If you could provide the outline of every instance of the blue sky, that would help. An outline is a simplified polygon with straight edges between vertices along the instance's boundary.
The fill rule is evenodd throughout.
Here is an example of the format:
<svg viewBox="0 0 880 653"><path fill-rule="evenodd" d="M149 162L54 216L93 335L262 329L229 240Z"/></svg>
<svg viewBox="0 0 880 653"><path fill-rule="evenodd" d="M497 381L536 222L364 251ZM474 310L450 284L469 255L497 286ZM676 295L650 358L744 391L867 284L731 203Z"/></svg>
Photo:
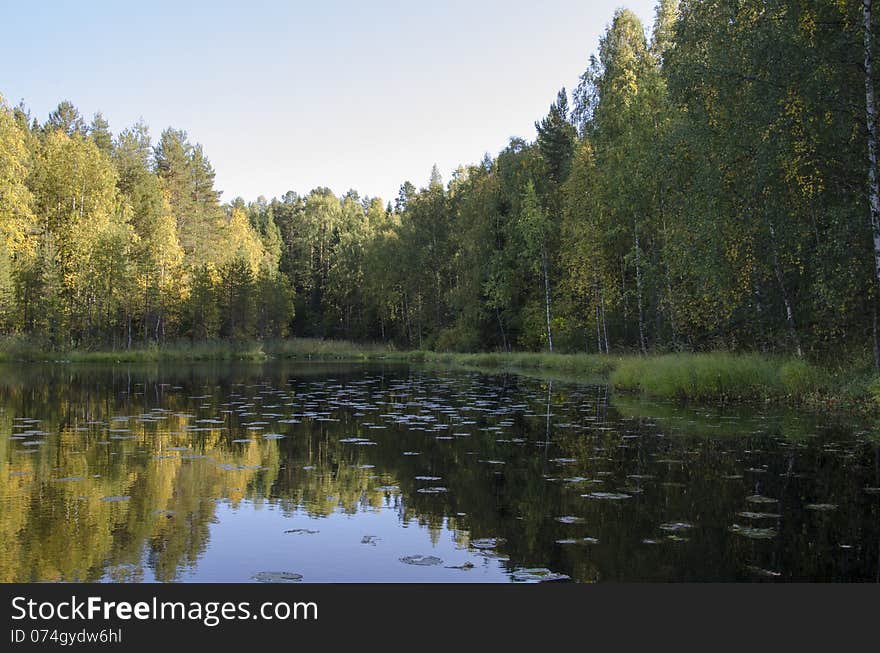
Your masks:
<svg viewBox="0 0 880 653"><path fill-rule="evenodd" d="M185 129L193 141L202 143L217 173L216 180L224 200L278 196L291 189L303 194L318 185L392 200L404 179L424 186L435 162L446 180L457 164L478 162L484 152L498 153L512 136L534 138L534 122L545 114L561 85L572 90L618 5L634 10L648 26L652 22L654 0L441 1L417 2L276 1L22 2L3 0L0 28L0 57L4 62L0 91L11 105L23 101L42 122L61 99L70 99L87 118L101 110L115 133L143 117L155 139L167 125Z"/></svg>

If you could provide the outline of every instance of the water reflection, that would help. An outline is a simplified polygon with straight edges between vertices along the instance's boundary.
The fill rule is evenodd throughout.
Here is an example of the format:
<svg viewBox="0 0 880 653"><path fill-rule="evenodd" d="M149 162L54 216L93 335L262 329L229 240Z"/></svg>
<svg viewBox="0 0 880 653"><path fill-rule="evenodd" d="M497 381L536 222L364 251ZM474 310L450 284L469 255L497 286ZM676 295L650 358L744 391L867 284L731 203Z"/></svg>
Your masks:
<svg viewBox="0 0 880 653"><path fill-rule="evenodd" d="M805 580L876 581L880 575L880 452L869 428L828 415L818 419L788 411L759 413L677 406L609 396L606 388L515 377L377 367L274 364L260 366L219 364L159 367L41 366L4 370L0 384L0 581L172 581L183 580L425 581L660 580Z"/></svg>

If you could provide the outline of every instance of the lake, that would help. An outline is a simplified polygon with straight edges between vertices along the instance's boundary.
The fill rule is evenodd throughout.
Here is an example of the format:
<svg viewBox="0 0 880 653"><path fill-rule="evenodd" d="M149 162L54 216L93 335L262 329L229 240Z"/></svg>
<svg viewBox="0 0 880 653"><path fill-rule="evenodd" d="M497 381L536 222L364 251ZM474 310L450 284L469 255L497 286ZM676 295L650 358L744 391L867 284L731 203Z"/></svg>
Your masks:
<svg viewBox="0 0 880 653"><path fill-rule="evenodd" d="M179 582L354 582L729 581L880 581L880 441L875 427L848 416L748 407L687 407L610 394L606 386L463 371L430 370L417 367L274 362L265 364L131 365L30 365L0 368L0 581Z"/></svg>

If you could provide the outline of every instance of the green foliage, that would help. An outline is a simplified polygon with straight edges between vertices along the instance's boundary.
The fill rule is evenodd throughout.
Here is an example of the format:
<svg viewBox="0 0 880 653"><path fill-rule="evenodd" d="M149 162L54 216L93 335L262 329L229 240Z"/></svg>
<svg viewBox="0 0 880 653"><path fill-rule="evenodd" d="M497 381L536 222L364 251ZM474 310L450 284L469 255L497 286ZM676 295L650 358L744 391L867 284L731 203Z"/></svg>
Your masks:
<svg viewBox="0 0 880 653"><path fill-rule="evenodd" d="M859 3L659 0L651 36L632 10L616 10L571 99L563 88L536 126L534 142L514 137L498 155L455 170L446 185L435 166L424 188L405 181L393 202L317 188L306 194L222 205L208 156L183 130L167 128L154 146L143 123L124 129L115 138L100 113L87 125L71 102L62 102L42 126L22 111L0 106L0 333L31 338L60 349L134 348L181 339L315 338L367 342L408 350L455 352L550 350L614 357L634 352L758 351L826 364L844 358L860 371L853 380L818 372L814 364L757 357L651 357L650 364L627 358L618 373L620 385L679 397L809 395L843 384L867 393L866 354L874 349L877 293L864 187L867 144L864 126L863 15Z"/></svg>
<svg viewBox="0 0 880 653"><path fill-rule="evenodd" d="M880 376L871 381L867 388L869 394L876 404L880 405Z"/></svg>
<svg viewBox="0 0 880 653"><path fill-rule="evenodd" d="M220 298L219 306L221 319L220 326L220 336L236 340L243 340L253 337L255 318L255 303L254 278L249 261L243 256L239 255L224 265L220 270L219 288Z"/></svg>

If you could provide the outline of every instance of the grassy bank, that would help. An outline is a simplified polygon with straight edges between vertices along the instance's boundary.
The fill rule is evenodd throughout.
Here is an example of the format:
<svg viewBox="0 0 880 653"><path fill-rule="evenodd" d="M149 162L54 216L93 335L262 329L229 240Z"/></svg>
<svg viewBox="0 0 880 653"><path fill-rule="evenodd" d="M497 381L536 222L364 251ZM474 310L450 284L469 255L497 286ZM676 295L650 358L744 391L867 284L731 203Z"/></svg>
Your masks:
<svg viewBox="0 0 880 653"><path fill-rule="evenodd" d="M685 401L774 401L829 406L855 406L874 408L880 406L880 379L868 368L859 369L845 366L835 370L823 368L795 359L747 354L713 353L685 353L649 356L528 353L453 353L399 350L379 344L358 344L344 341L293 338L277 341L234 343L230 342L178 343L163 346L111 351L48 351L26 341L12 340L0 341L0 361L98 362L103 363L227 360L260 361L274 359L352 362L387 361L473 369L517 372L584 380L605 379L617 391Z"/></svg>
<svg viewBox="0 0 880 653"><path fill-rule="evenodd" d="M0 342L0 362L52 362L75 363L124 363L174 361L241 360L260 361L268 358L261 343L208 342L204 343L171 343L160 347L156 346L113 350L50 350L26 341L7 341Z"/></svg>

